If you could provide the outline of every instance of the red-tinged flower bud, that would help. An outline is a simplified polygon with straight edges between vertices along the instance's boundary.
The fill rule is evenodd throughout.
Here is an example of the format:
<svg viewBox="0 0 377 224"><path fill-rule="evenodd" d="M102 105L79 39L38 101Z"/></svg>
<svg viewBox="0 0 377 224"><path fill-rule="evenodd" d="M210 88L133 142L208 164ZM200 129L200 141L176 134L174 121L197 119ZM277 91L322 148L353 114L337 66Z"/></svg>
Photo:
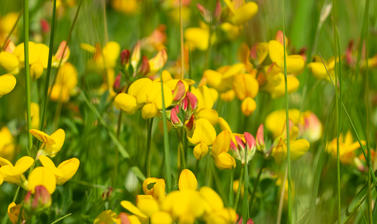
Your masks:
<svg viewBox="0 0 377 224"><path fill-rule="evenodd" d="M41 29L43 33L48 33L50 31L50 27L47 21L48 20L42 19L41 18L40 23Z"/></svg>
<svg viewBox="0 0 377 224"><path fill-rule="evenodd" d="M191 110L194 110L197 106L197 99L195 95L190 92L189 91L186 95L187 99L188 97L188 102L191 108Z"/></svg>
<svg viewBox="0 0 377 224"><path fill-rule="evenodd" d="M121 89L121 73L119 73L116 77L114 81L113 88L115 92L119 92Z"/></svg>
<svg viewBox="0 0 377 224"><path fill-rule="evenodd" d="M172 109L171 108L170 117L171 122L175 125L181 124L181 121L178 116L179 111L179 107L178 105L176 106Z"/></svg>
<svg viewBox="0 0 377 224"><path fill-rule="evenodd" d="M186 124L186 127L190 130L192 130L194 122L194 115L192 115L189 120Z"/></svg>
<svg viewBox="0 0 377 224"><path fill-rule="evenodd" d="M180 80L179 80L176 85L175 90L173 92L173 98L174 96L173 100L175 101L179 101L185 94L185 89L186 91L184 83Z"/></svg>
<svg viewBox="0 0 377 224"><path fill-rule="evenodd" d="M249 218L246 223L247 224L254 224L253 220L250 218ZM243 220L241 216L238 222L238 224L242 224L243 222L242 223Z"/></svg>
<svg viewBox="0 0 377 224"><path fill-rule="evenodd" d="M150 71L150 67L148 58L145 56L143 56L142 59L141 65L139 69L139 73L144 76L145 75L147 75Z"/></svg>
<svg viewBox="0 0 377 224"><path fill-rule="evenodd" d="M122 51L120 55L121 65L124 66L128 64L130 59L130 51L127 49L126 49Z"/></svg>
<svg viewBox="0 0 377 224"><path fill-rule="evenodd" d="M262 150L263 151L265 147L264 136L264 126L262 123L258 128L256 136L256 143L258 150Z"/></svg>
<svg viewBox="0 0 377 224"><path fill-rule="evenodd" d="M108 187L102 194L102 199L104 200L108 200L110 198L113 191L113 188L112 187Z"/></svg>
<svg viewBox="0 0 377 224"><path fill-rule="evenodd" d="M131 221L129 219L127 214L123 212L120 212L118 216L121 222L121 224L131 224Z"/></svg>
<svg viewBox="0 0 377 224"><path fill-rule="evenodd" d="M278 30L276 34L276 35L275 39L283 45L284 45L284 35L282 31L280 30ZM286 40L286 45L287 43L287 38Z"/></svg>
<svg viewBox="0 0 377 224"><path fill-rule="evenodd" d="M353 40L351 40L348 45L346 52L346 60L347 64L351 66L354 65L354 61L352 56L352 52L354 43Z"/></svg>
<svg viewBox="0 0 377 224"><path fill-rule="evenodd" d="M26 195L24 199L24 208L32 212L38 212L50 207L51 203L51 196L50 194L44 186L40 185L35 187L35 192L33 195L30 190Z"/></svg>
<svg viewBox="0 0 377 224"><path fill-rule="evenodd" d="M214 12L214 16L216 20L217 21L219 22L221 17L221 13L222 9L221 4L219 0L217 0L216 3L216 7Z"/></svg>
<svg viewBox="0 0 377 224"><path fill-rule="evenodd" d="M208 10L202 5L198 3L197 6L198 9L200 13L206 22L210 22L211 20L211 18L209 10Z"/></svg>
<svg viewBox="0 0 377 224"><path fill-rule="evenodd" d="M252 150L256 145L256 142L254 136L247 132L244 132L244 137L246 142L247 148L248 150Z"/></svg>

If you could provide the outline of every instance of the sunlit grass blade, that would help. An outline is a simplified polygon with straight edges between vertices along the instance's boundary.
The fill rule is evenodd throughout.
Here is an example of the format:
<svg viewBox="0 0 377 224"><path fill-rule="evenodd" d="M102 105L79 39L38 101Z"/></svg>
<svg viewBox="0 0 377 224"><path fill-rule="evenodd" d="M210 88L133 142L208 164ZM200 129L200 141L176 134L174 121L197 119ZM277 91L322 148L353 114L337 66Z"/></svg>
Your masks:
<svg viewBox="0 0 377 224"><path fill-rule="evenodd" d="M48 92L52 70L52 59L54 47L54 43L56 16L56 0L53 0L53 8L52 15L51 28L49 44L49 49L48 60L46 77L44 89L43 94L44 97L43 104L42 112L40 126L41 131L44 127L46 119L46 113L48 102Z"/></svg>
<svg viewBox="0 0 377 224"><path fill-rule="evenodd" d="M290 145L289 114L289 103L288 90L287 69L287 63L286 46L285 17L285 1L283 1L283 39L284 61L284 77L285 99L285 103L286 129L286 133L287 155L287 170L288 192L288 216L287 214L288 222L289 224L293 222L292 217L292 205L293 207L292 191L291 193L292 187L291 166L290 149Z"/></svg>
<svg viewBox="0 0 377 224"><path fill-rule="evenodd" d="M32 136L30 132L29 132L31 128L31 86L29 60L29 0L24 0L24 52L25 58L24 62L25 62L25 72L26 100L26 108L27 124L28 146L28 154L31 155L32 143Z"/></svg>

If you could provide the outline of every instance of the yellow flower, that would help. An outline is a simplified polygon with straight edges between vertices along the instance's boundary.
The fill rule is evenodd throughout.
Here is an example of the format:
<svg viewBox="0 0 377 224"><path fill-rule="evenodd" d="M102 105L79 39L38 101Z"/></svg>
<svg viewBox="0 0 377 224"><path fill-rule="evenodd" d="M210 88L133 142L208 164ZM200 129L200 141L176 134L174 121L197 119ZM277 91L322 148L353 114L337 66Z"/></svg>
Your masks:
<svg viewBox="0 0 377 224"><path fill-rule="evenodd" d="M293 159L297 159L303 155L307 152L310 146L310 143L305 139L296 139L293 137L294 138L290 138L290 146L291 158ZM281 161L285 159L287 152L286 138L281 136L276 139L274 145L272 149L272 155L276 160Z"/></svg>
<svg viewBox="0 0 377 224"><path fill-rule="evenodd" d="M269 42L269 55L272 62L274 62L283 72L284 66L284 48L282 44L278 41L276 40L272 40L270 41ZM304 58L300 55L288 55L286 52L286 59L287 73L291 73L296 74L300 73L303 69L305 64L305 62Z"/></svg>
<svg viewBox="0 0 377 224"><path fill-rule="evenodd" d="M192 27L190 28L186 28L184 32L185 42L187 44L189 48L194 49L198 49L202 51L203 51L207 50L208 46L209 38L209 31L208 27ZM215 39L213 38L212 38L213 40Z"/></svg>
<svg viewBox="0 0 377 224"><path fill-rule="evenodd" d="M218 134L213 144L212 151L213 155L217 156L218 155L224 152L228 152L230 146L231 140L231 132L227 130L223 130L219 135Z"/></svg>
<svg viewBox="0 0 377 224"><path fill-rule="evenodd" d="M335 60L333 57L328 60L329 61L324 61L319 57L315 57L314 60L315 58L314 62L309 63L308 66L314 76L319 79L325 79L330 80L330 76L331 78L335 78L334 77Z"/></svg>
<svg viewBox="0 0 377 224"><path fill-rule="evenodd" d="M249 20L257 13L258 9L258 5L254 2L248 2L236 9L233 6L233 11L231 7L230 8L233 13L233 17L231 19L232 23L238 25L242 24L248 21ZM224 1L227 3L230 1L228 0Z"/></svg>
<svg viewBox="0 0 377 224"><path fill-rule="evenodd" d="M214 128L210 122L208 120L204 119L197 119L194 123L193 131L191 136L188 136L188 140L193 144L205 143L207 145L212 145L216 137L216 132Z"/></svg>
<svg viewBox="0 0 377 224"><path fill-rule="evenodd" d="M102 52L104 60L104 67L107 68L114 68L117 62L120 52L120 46L117 42L113 41L109 41L111 42L105 43L107 44L103 47Z"/></svg>
<svg viewBox="0 0 377 224"><path fill-rule="evenodd" d="M215 125L217 123L218 119L218 114L216 110L212 109L204 108L202 108L197 111L197 115L196 118L198 119L202 118L207 120L213 125Z"/></svg>
<svg viewBox="0 0 377 224"><path fill-rule="evenodd" d="M34 193L35 189L36 186L40 186L41 185L45 187L50 194L51 194L55 191L56 187L56 179L53 173L49 168L43 167L37 167L29 174L28 181L28 190Z"/></svg>
<svg viewBox="0 0 377 224"><path fill-rule="evenodd" d="M42 153L43 153L52 157L53 157L59 152L62 147L64 143L65 137L65 133L63 129L59 129L54 132L53 134L49 135L43 132L36 129L32 129L31 128L30 133L40 141L42 142L42 147L41 145Z"/></svg>
<svg viewBox="0 0 377 224"><path fill-rule="evenodd" d="M58 185L62 185L74 176L78 169L80 162L77 158L72 158L68 160L66 160L62 162L56 167L52 160L47 157L47 156L42 155L38 157L44 167L48 168L55 176L56 178L56 184Z"/></svg>
<svg viewBox="0 0 377 224"><path fill-rule="evenodd" d="M14 224L18 223L19 219L21 223L25 221L26 221L24 209L23 211L22 209L21 211L22 204L16 204L15 202L11 202L8 206L8 209L7 209L9 220ZM22 215L20 218L20 213L22 211Z"/></svg>
<svg viewBox="0 0 377 224"><path fill-rule="evenodd" d="M146 219L147 217L148 216L144 214L139 208L134 205L129 201L125 201L125 200L120 202L121 206L126 209L133 214L142 219Z"/></svg>
<svg viewBox="0 0 377 224"><path fill-rule="evenodd" d="M75 67L71 64L69 63L64 63L60 68L57 75L55 84L52 88L51 91L51 99L55 101L58 101L67 102L69 99L70 94L77 84L77 71Z"/></svg>
<svg viewBox="0 0 377 224"><path fill-rule="evenodd" d="M2 157L8 160L12 160L15 150L15 146L14 139L11 133L7 127L2 127L0 130L0 157Z"/></svg>
<svg viewBox="0 0 377 224"><path fill-rule="evenodd" d="M157 211L159 212L155 212L151 217L151 224L169 224L173 223L172 217L171 217L169 213L161 211Z"/></svg>
<svg viewBox="0 0 377 224"><path fill-rule="evenodd" d="M116 213L110 210L106 210L102 212L95 218L94 223L95 224L121 224L121 222L118 217Z"/></svg>
<svg viewBox="0 0 377 224"><path fill-rule="evenodd" d="M29 41L29 63L31 67L30 72L31 70L31 76L36 79L37 79L42 75L43 71L43 69L47 68L48 60L49 48L44 44L39 43L35 43L31 41ZM24 66L24 62L25 58L24 53L24 43L20 43L22 44L17 45L14 51L14 53L18 58L20 65Z"/></svg>
<svg viewBox="0 0 377 224"><path fill-rule="evenodd" d="M154 198L150 195L137 195L136 200L136 204L142 213L149 217L152 216L155 212L159 211L159 205L156 199Z"/></svg>
<svg viewBox="0 0 377 224"><path fill-rule="evenodd" d="M178 186L179 190L196 190L198 186L198 183L196 178L194 174L188 169L183 169L180 174Z"/></svg>
<svg viewBox="0 0 377 224"><path fill-rule="evenodd" d="M193 150L194 155L197 160L201 159L202 158L207 154L208 150L208 145L204 143L200 143L196 145Z"/></svg>
<svg viewBox="0 0 377 224"><path fill-rule="evenodd" d="M267 117L265 122L267 130L271 131L274 137L277 137L283 134L284 134L285 127L286 123L286 111L284 110L278 110L271 112ZM293 125L295 125L302 124L304 121L302 115L300 111L296 109L290 109L288 112L289 121L293 123Z"/></svg>
<svg viewBox="0 0 377 224"><path fill-rule="evenodd" d="M0 75L0 97L9 93L13 90L16 84L16 78L12 75L10 74Z"/></svg>
<svg viewBox="0 0 377 224"><path fill-rule="evenodd" d="M184 190L180 191L174 191L168 194L166 198L162 204L162 210L168 212L176 219L178 219L178 223L194 223L195 220L203 215L205 211L206 207L203 199L198 191L190 190Z"/></svg>
<svg viewBox="0 0 377 224"><path fill-rule="evenodd" d="M114 101L114 105L118 108L126 112L126 113L133 114L137 109L137 107L136 98L128 94L124 93L120 93L115 97Z"/></svg>
<svg viewBox="0 0 377 224"><path fill-rule="evenodd" d="M22 174L27 171L33 164L34 163L34 159L28 156L24 156L17 160L17 161L14 166L11 163L11 162L5 159L0 157L0 176L2 176L4 181L21 185L24 182L25 178Z"/></svg>
<svg viewBox="0 0 377 224"><path fill-rule="evenodd" d="M234 77L233 84L233 88L235 92L237 97L241 100L243 100L248 97L253 98L255 98L258 92L259 87L258 82L251 74L239 74Z"/></svg>
<svg viewBox="0 0 377 224"><path fill-rule="evenodd" d="M148 195L152 195L155 198L159 200L163 199L165 196L165 180L163 179L151 177L146 179L145 179L143 183L143 192Z"/></svg>
<svg viewBox="0 0 377 224"><path fill-rule="evenodd" d="M232 88L231 90L229 90L221 94L220 97L223 101L229 102L233 100L235 96L235 92Z"/></svg>
<svg viewBox="0 0 377 224"><path fill-rule="evenodd" d="M142 109L142 116L144 119L148 119L154 117L158 114L158 109L156 105L157 104L151 103L147 103L149 104L145 104Z"/></svg>
<svg viewBox="0 0 377 224"><path fill-rule="evenodd" d="M252 98L248 97L244 99L241 105L241 109L243 114L246 116L252 115L250 114L255 111L256 107L256 103L255 102Z"/></svg>
<svg viewBox="0 0 377 224"><path fill-rule="evenodd" d="M236 163L234 158L228 153L222 152L224 153L221 153L215 157L215 162L216 166L220 169L231 169L236 167Z"/></svg>
<svg viewBox="0 0 377 224"><path fill-rule="evenodd" d="M350 164L356 156L355 151L361 147L359 143L358 142L354 142L352 135L350 131L349 131L345 134L347 135L340 134L339 139L339 153L341 162ZM326 148L326 151L332 155L335 159L337 156L337 140L336 138L329 142ZM365 141L361 141L362 144L365 145Z"/></svg>
<svg viewBox="0 0 377 224"><path fill-rule="evenodd" d="M138 0L112 0L111 2L111 6L116 10L126 14L131 14L137 12L139 8L139 3L136 1Z"/></svg>
<svg viewBox="0 0 377 224"><path fill-rule="evenodd" d="M150 59L149 62L150 73L155 73L161 69L162 69L164 65L165 65L167 61L167 57L168 57L165 49L163 49L159 51L156 56Z"/></svg>
<svg viewBox="0 0 377 224"><path fill-rule="evenodd" d="M205 108L211 109L216 101L218 96L218 94L216 90L212 88L208 88L208 87L204 85L197 88L193 87L191 87L191 91L196 97L198 101L198 109Z"/></svg>
<svg viewBox="0 0 377 224"><path fill-rule="evenodd" d="M4 68L7 72L14 74L17 74L19 71L19 62L17 57L13 54L7 51L4 51L0 52L0 66Z"/></svg>

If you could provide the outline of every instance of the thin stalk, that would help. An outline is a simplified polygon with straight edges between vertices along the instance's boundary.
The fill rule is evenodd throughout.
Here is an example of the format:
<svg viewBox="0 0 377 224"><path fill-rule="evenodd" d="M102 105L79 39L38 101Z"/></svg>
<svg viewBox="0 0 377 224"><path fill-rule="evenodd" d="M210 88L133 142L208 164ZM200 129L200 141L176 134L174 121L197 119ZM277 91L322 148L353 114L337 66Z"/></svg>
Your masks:
<svg viewBox="0 0 377 224"><path fill-rule="evenodd" d="M147 131L147 144L146 157L147 155L146 162L146 168L145 166L147 177L150 177L151 175L151 170L150 172L151 166L151 157L152 159L151 146L152 133L153 123L153 118L147 120L147 126L148 124Z"/></svg>
<svg viewBox="0 0 377 224"><path fill-rule="evenodd" d="M286 52L285 23L285 1L283 1L283 39L284 61L284 70L285 92L285 101L286 123L286 133L287 155L287 168L288 190L288 224L292 223L292 203L291 186L292 182L291 173L291 168L290 147L290 143L289 122L289 103L287 81L287 71Z"/></svg>
<svg viewBox="0 0 377 224"><path fill-rule="evenodd" d="M71 213L69 213L53 221L51 224L55 224L70 216L73 214Z"/></svg>
<svg viewBox="0 0 377 224"><path fill-rule="evenodd" d="M261 175L265 165L265 161L264 159L262 166L259 170L257 176L255 183L254 181L253 190L251 196L250 203L251 203L250 207L250 211L252 210L254 203L253 204L254 199L257 189L260 179Z"/></svg>
<svg viewBox="0 0 377 224"><path fill-rule="evenodd" d="M277 218L277 222L275 223L280 224L281 222L282 213L283 207L284 198L285 188L285 184L287 180L287 168L284 176L284 179L282 183L282 191L281 189L279 204Z"/></svg>
<svg viewBox="0 0 377 224"><path fill-rule="evenodd" d="M371 161L371 154L369 144L369 140L370 120L369 116L370 112L369 101L369 84L368 61L368 26L369 4L369 0L366 0L364 11L363 28L361 32L361 39L360 37L361 44L363 39L365 39L365 63L366 67L365 74L363 77L364 83L364 97L366 113L366 140L367 158L366 158L368 166L368 179L367 198L368 220L369 224L373 223L372 197L371 192L371 180L372 172L369 172L373 169ZM358 61L358 69L360 61ZM362 53L359 51L359 55Z"/></svg>
<svg viewBox="0 0 377 224"><path fill-rule="evenodd" d="M242 223L245 224L247 223L248 217L249 206L248 193L249 192L248 189L249 180L248 169L248 163L249 162L245 161L244 167L244 180L243 184L244 188L244 192L242 204L242 216L243 218ZM246 160L247 156L247 150L245 150L245 160Z"/></svg>
<svg viewBox="0 0 377 224"><path fill-rule="evenodd" d="M51 28L49 44L49 48L48 61L46 79L44 89L44 98L42 112L40 127L41 131L44 127L46 118L46 112L48 101L48 92L50 81L52 66L52 58L53 54L54 38L55 31L56 11L56 0L53 0L53 8L52 17Z"/></svg>
<svg viewBox="0 0 377 224"><path fill-rule="evenodd" d="M73 31L73 29L77 21L80 9L81 9L82 1L84 0L80 0L79 4L77 9L72 23L68 34L67 41L67 42L63 50L63 51L62 55L64 56L67 49L69 45L71 40L71 36ZM56 70L56 74L55 75L51 86L54 86L56 81L57 75L59 71L62 64L63 60L64 57L61 57L59 61L59 63ZM52 93L51 89L48 94L48 98L52 97L51 96L51 91Z"/></svg>
<svg viewBox="0 0 377 224"><path fill-rule="evenodd" d="M12 34L15 30L20 19L22 15L22 12L20 12L18 16L16 21L12 27L11 30L7 36L2 46L0 51L3 50L5 50L8 44L8 42Z"/></svg>
<svg viewBox="0 0 377 224"><path fill-rule="evenodd" d="M182 0L179 0L179 17L180 23L179 21L180 29L180 38L181 62L181 79L185 78L184 77L184 46L183 31L183 27L182 10Z"/></svg>
<svg viewBox="0 0 377 224"><path fill-rule="evenodd" d="M167 121L166 110L165 105L164 92L164 88L163 81L161 78L161 85L162 105L162 118L163 122L164 142L164 153L165 173L165 177L167 185L168 192L172 189L171 180L170 161L170 156L169 158L170 153L169 144L168 134Z"/></svg>
<svg viewBox="0 0 377 224"><path fill-rule="evenodd" d="M363 47L365 36L366 32L368 29L368 22L369 4L369 0L366 0L363 16L363 22L362 27L360 32L360 36L358 52L356 62L356 74L359 75L360 73L360 65L362 54ZM364 59L367 60L367 57ZM366 49L366 46L365 47Z"/></svg>
<svg viewBox="0 0 377 224"><path fill-rule="evenodd" d="M31 155L32 143L32 136L30 132L31 126L31 96L30 85L31 85L30 81L30 77L29 56L29 0L24 0L24 50L25 60L24 58L25 66L25 70L26 92L26 101L27 123L28 145L28 154Z"/></svg>
<svg viewBox="0 0 377 224"><path fill-rule="evenodd" d="M234 210L237 211L238 204L241 193L241 189L243 178L244 169L241 169L240 177L237 191L235 202L233 206Z"/></svg>
<svg viewBox="0 0 377 224"><path fill-rule="evenodd" d="M340 174L341 176L340 169L340 144L341 122L341 116L342 88L342 84L341 65L341 61L340 48L338 32L336 27L335 20L335 16L333 12L333 27L336 53L336 57L337 59L335 65L336 78L335 79L335 87L339 82L339 88L338 93L336 96L336 110L337 116L336 120L337 126L337 203L338 223L340 224L341 222L341 179ZM333 0L334 9L335 7L335 0Z"/></svg>
<svg viewBox="0 0 377 224"><path fill-rule="evenodd" d="M234 169L231 169L230 172L230 178L229 193L229 205L231 206L233 203L234 198L233 187L234 173Z"/></svg>

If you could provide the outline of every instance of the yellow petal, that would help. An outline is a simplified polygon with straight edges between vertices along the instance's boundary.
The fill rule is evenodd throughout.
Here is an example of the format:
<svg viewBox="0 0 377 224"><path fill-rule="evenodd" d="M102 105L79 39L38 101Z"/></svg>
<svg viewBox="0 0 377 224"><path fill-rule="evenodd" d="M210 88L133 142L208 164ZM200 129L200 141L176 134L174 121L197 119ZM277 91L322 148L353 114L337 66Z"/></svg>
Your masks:
<svg viewBox="0 0 377 224"><path fill-rule="evenodd" d="M283 45L279 42L275 40L270 40L268 44L269 50L269 54L271 61L275 63L280 67L282 67L279 65L282 65L284 58L284 49Z"/></svg>
<svg viewBox="0 0 377 224"><path fill-rule="evenodd" d="M201 195L207 203L209 206L211 210L218 210L223 208L224 206L223 202L221 198L214 190L209 187L203 186L205 187L201 187L199 191Z"/></svg>
<svg viewBox="0 0 377 224"><path fill-rule="evenodd" d="M184 169L180 174L178 186L179 188L179 190L196 190L198 185L197 179L196 178L194 174L188 169Z"/></svg>
<svg viewBox="0 0 377 224"><path fill-rule="evenodd" d="M227 152L229 150L231 139L231 134L229 130L224 130L217 136L212 148L212 152L214 155L218 155L223 152Z"/></svg>
<svg viewBox="0 0 377 224"><path fill-rule="evenodd" d="M215 157L215 162L216 166L220 169L231 169L236 167L236 164L235 159L228 153L224 152L222 153L221 153Z"/></svg>
<svg viewBox="0 0 377 224"><path fill-rule="evenodd" d="M173 220L170 214L166 212L160 211L159 211L155 213L151 216L151 224L170 224L174 221Z"/></svg>
<svg viewBox="0 0 377 224"><path fill-rule="evenodd" d="M57 183L58 185L62 185L63 184L74 176L79 168L80 162L77 158L72 158L67 160L66 160L59 164L57 168L61 174L61 176L57 176Z"/></svg>
<svg viewBox="0 0 377 224"><path fill-rule="evenodd" d="M307 152L310 146L310 144L307 140L303 139L299 139L299 140L292 141L290 144L291 149L291 153L292 159L296 159L300 157Z"/></svg>
<svg viewBox="0 0 377 224"><path fill-rule="evenodd" d="M300 55L288 55L286 59L287 69L287 73L291 73L296 74L301 72L304 68L305 63L304 58ZM285 65L281 66L284 67L284 66Z"/></svg>
<svg viewBox="0 0 377 224"><path fill-rule="evenodd" d="M234 11L234 15L232 19L232 22L237 25L243 24L244 23L251 19L257 12L258 10L258 5L254 2L247 2L247 3L243 5Z"/></svg>
<svg viewBox="0 0 377 224"><path fill-rule="evenodd" d="M199 110L198 109L197 115L197 119L204 118L202 119L206 119L213 125L215 125L217 123L218 119L218 114L216 110L207 108L203 108Z"/></svg>
<svg viewBox="0 0 377 224"><path fill-rule="evenodd" d="M19 71L19 62L17 57L13 54L6 51L2 51L1 53L0 51L0 67L2 67L8 72L13 74L17 74Z"/></svg>
<svg viewBox="0 0 377 224"><path fill-rule="evenodd" d="M204 157L208 152L208 145L207 145L204 143L200 143L194 147L193 152L196 159L198 160Z"/></svg>
<svg viewBox="0 0 377 224"><path fill-rule="evenodd" d="M246 116L252 115L250 114L255 111L256 107L256 103L255 102L252 98L248 97L244 99L241 105L241 109L243 114Z"/></svg>
<svg viewBox="0 0 377 224"><path fill-rule="evenodd" d="M148 99L149 95L149 92L152 88L152 80L148 78L142 78L133 82L130 86L128 90L128 94L135 97L138 104L141 104L149 101L151 99Z"/></svg>
<svg viewBox="0 0 377 224"><path fill-rule="evenodd" d="M139 208L142 213L149 217L159 210L159 206L156 200L150 195L137 195L136 202L137 207Z"/></svg>
<svg viewBox="0 0 377 224"><path fill-rule="evenodd" d="M59 152L62 147L64 143L65 137L65 131L62 129L57 129L52 135L51 133L51 137L55 142L56 143L50 146L48 145L47 144L45 150L49 156L53 157L55 156L57 152Z"/></svg>
<svg viewBox="0 0 377 224"><path fill-rule="evenodd" d="M142 116L144 119L148 119L154 117L158 114L158 109L154 103L149 103L145 105L144 105L142 109Z"/></svg>
<svg viewBox="0 0 377 224"><path fill-rule="evenodd" d="M212 145L216 137L216 132L214 128L208 120L204 119L199 119L195 121L194 125L194 129L192 137L188 137L189 141L193 144L197 144L201 142L202 142L208 145Z"/></svg>
<svg viewBox="0 0 377 224"><path fill-rule="evenodd" d="M147 217L143 212L142 214L141 210L134 205L129 201L125 201L125 200L120 202L121 206L133 214L141 218L147 218Z"/></svg>
<svg viewBox="0 0 377 224"><path fill-rule="evenodd" d="M56 185L56 180L55 176L48 168L42 167L36 167L30 174L28 180L28 189L34 193L35 187L41 185L45 187L50 194L51 194L55 191Z"/></svg>
<svg viewBox="0 0 377 224"><path fill-rule="evenodd" d="M0 97L9 93L13 90L16 84L16 79L13 75L7 74L0 76Z"/></svg>
<svg viewBox="0 0 377 224"><path fill-rule="evenodd" d="M114 100L114 105L118 108L130 114L134 113L136 111L137 107L136 98L133 96L125 93L121 93L117 95Z"/></svg>
<svg viewBox="0 0 377 224"><path fill-rule="evenodd" d="M14 167L17 172L17 175L19 175L23 173L27 170L33 165L34 161L34 159L32 157L28 156L24 156L17 160L17 161Z"/></svg>
<svg viewBox="0 0 377 224"><path fill-rule="evenodd" d="M55 140L47 134L39 130L35 129L31 129L29 132L40 141L43 143L50 144L55 144Z"/></svg>

